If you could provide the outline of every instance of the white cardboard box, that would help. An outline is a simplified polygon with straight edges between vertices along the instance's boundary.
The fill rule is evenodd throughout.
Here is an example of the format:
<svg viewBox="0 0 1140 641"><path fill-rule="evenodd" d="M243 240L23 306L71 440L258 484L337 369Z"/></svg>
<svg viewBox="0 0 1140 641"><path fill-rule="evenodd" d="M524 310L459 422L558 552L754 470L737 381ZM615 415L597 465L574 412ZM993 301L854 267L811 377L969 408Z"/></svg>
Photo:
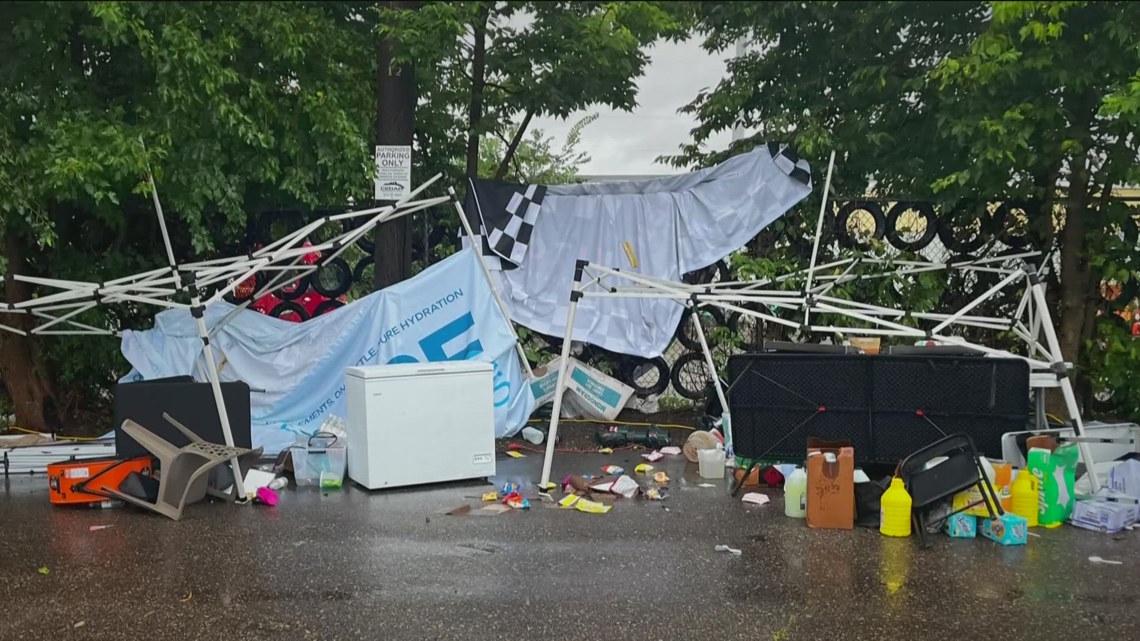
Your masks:
<svg viewBox="0 0 1140 641"><path fill-rule="evenodd" d="M1136 523L1140 509L1134 499L1109 491L1108 496L1123 498L1122 502L1115 502L1095 499L1081 500L1077 501L1069 520L1072 525L1086 529L1110 534L1118 532L1131 525Z"/></svg>
<svg viewBox="0 0 1140 641"><path fill-rule="evenodd" d="M602 420L614 420L624 407L632 394L633 389L620 381L601 372L571 357L566 386L568 391L564 396L563 405L579 415ZM531 381L531 389L536 401L537 408L553 400L561 359L558 358L537 369L535 379Z"/></svg>
<svg viewBox="0 0 1140 641"><path fill-rule="evenodd" d="M1140 497L1140 461L1129 459L1116 464L1110 471L1107 485L1113 492L1134 497Z"/></svg>

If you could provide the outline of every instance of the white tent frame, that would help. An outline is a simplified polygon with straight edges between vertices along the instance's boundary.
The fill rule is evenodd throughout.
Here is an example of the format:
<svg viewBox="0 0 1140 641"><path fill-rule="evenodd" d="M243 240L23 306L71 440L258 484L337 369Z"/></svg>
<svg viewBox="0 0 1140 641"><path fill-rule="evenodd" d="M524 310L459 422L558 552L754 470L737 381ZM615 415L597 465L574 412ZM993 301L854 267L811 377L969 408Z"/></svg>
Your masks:
<svg viewBox="0 0 1140 641"><path fill-rule="evenodd" d="M1069 365L1063 359L1045 295L1045 283L1028 259L1039 255L1038 251L961 262L897 261L875 258L847 258L816 266L827 196L823 198L809 268L758 282L735 281L693 285L666 280L579 260L575 270L555 392L540 485L549 486L578 304L583 297L672 299L693 309L708 306L807 332L874 337L910 338L971 348L989 356L1021 359L1029 364L1031 371L1056 375L1094 492L1101 486L1085 438L1084 427L1071 381ZM997 274L1002 280L951 313L912 312L842 299L829 294L836 285L860 279L881 278L949 269ZM971 342L947 331L955 326L1014 332L1027 348L1024 355ZM726 456L732 459L732 431L729 404L701 322L693 323L721 407ZM1011 318L971 315L971 311L1016 283L1024 284L1017 309ZM812 312L836 314L869 327L812 324ZM800 311L804 315L802 324L764 312L760 308ZM779 290L771 287L804 278L804 287L798 291ZM868 274L853 273L860 264L878 266L882 270ZM833 152L825 184L825 194L829 194L834 161ZM895 321L910 317L926 327L912 327ZM1021 261L1018 267L1006 266L1012 261ZM842 272L824 274L822 270Z"/></svg>
<svg viewBox="0 0 1140 641"><path fill-rule="evenodd" d="M75 317L99 305L129 302L190 311L195 319L205 358L204 372L211 387L226 446L234 447L230 421L222 397L218 366L209 339L257 299L271 293L320 268L321 264L335 258L379 224L449 202L454 204L466 234L474 241L475 237L452 188L447 196L419 199L419 195L442 176L438 173L392 205L324 216L245 256L214 259L180 265L176 262L153 177L148 176L169 266L101 283L44 278L12 274L15 280L61 291L19 302L0 304L0 314L31 316L47 321L26 331L0 322L0 330L22 335L83 335L122 336L121 331L82 324ZM267 284L209 329L205 323L206 307L220 301L240 284L260 272L276 272ZM365 218L362 224L319 244L304 246L305 239L323 225ZM521 362L529 374L530 367L507 310L480 255L479 262L501 313L507 318ZM231 464L238 496L246 495L237 458ZM303 257L316 252L330 252L316 265L297 265ZM207 299L202 300L200 289L222 283L227 283ZM174 300L179 293L189 293L189 304Z"/></svg>

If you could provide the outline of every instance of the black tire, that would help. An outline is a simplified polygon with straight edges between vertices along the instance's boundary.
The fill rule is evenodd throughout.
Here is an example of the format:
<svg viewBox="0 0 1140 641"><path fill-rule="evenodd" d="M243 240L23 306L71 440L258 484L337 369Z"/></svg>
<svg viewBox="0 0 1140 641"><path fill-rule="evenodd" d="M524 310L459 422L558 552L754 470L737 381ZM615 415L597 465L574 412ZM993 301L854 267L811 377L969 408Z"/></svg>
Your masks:
<svg viewBox="0 0 1140 641"><path fill-rule="evenodd" d="M687 273L682 276L682 281L688 284L706 284L716 282L726 282L730 280L730 271L727 264L724 260L718 260L717 262L704 268Z"/></svg>
<svg viewBox="0 0 1140 641"><path fill-rule="evenodd" d="M1112 280L1100 280L1097 291L1098 298L1102 308L1111 310L1120 308L1129 304L1137 296L1138 290L1137 278L1140 274L1133 273L1131 278L1126 282L1122 283ZM1116 283L1116 287L1112 287L1112 283Z"/></svg>
<svg viewBox="0 0 1140 641"><path fill-rule="evenodd" d="M1029 232L1029 226L1038 214L1040 208L1039 204L1027 201L1005 201L998 205L994 212L994 219L995 233L998 240L1013 249L1025 249L1032 243ZM1024 212L1025 226L1018 225L1017 211Z"/></svg>
<svg viewBox="0 0 1140 641"><path fill-rule="evenodd" d="M289 320L285 317L290 314L297 317L302 322L309 320L310 316L306 309L299 304L291 301L283 301L273 308L270 312L270 316L284 320Z"/></svg>
<svg viewBox="0 0 1140 641"><path fill-rule="evenodd" d="M347 262L341 258L337 257L322 263L310 276L310 283L314 291L328 298L337 298L347 292L351 286L353 273Z"/></svg>
<svg viewBox="0 0 1140 641"><path fill-rule="evenodd" d="M314 309L312 316L315 317L320 316L345 306L345 302L333 299L320 302Z"/></svg>
<svg viewBox="0 0 1140 641"><path fill-rule="evenodd" d="M942 212L937 225L937 235L946 249L954 254L968 254L976 251L985 245L991 235L992 229L992 221L985 210L985 204L969 203L961 203L952 209ZM976 218L977 222L974 233L968 236L963 231L963 222L973 223ZM970 213L970 209L981 206L983 212L975 218Z"/></svg>
<svg viewBox="0 0 1140 641"><path fill-rule="evenodd" d="M896 203L891 207L887 216L885 234L888 241L893 246L900 250L916 252L925 248L933 241L938 231L938 221L931 203L925 202L909 202L903 201ZM925 227L920 235L912 240L907 240L898 228L898 224L903 215L909 211L925 222Z"/></svg>
<svg viewBox="0 0 1140 641"><path fill-rule="evenodd" d="M688 349L700 351L702 347L694 329L690 329L693 313L692 308L686 308L681 317L676 333L677 340ZM701 318L710 321L702 325L706 329L705 333L710 349L716 346L718 342L709 330L718 326L725 326L726 322L723 312L719 308L713 307L702 307L697 310Z"/></svg>
<svg viewBox="0 0 1140 641"><path fill-rule="evenodd" d="M868 201L849 201L839 208L836 214L835 229L837 238L844 247L860 249L871 249L873 240L879 240L883 238L886 230L886 219L881 206L877 203ZM874 226L872 233L866 240L861 240L853 234L849 227L853 215L858 212L865 212L871 216Z"/></svg>
<svg viewBox="0 0 1140 641"><path fill-rule="evenodd" d="M705 398L706 390L712 378L704 359L704 354L699 352L689 352L684 354L673 364L670 374L670 378L674 391L681 396L690 400L700 400Z"/></svg>
<svg viewBox="0 0 1140 641"><path fill-rule="evenodd" d="M741 348L750 352L758 352L763 350L764 338L764 332L766 323L762 320L753 316L737 312L730 312L727 319L727 324L731 332L739 339ZM744 309L755 309L757 305L745 304Z"/></svg>
<svg viewBox="0 0 1140 641"><path fill-rule="evenodd" d="M300 210L289 210L287 211L265 212L261 217L261 228L259 236L268 242L272 242L280 239L287 235L300 229L306 224L306 217Z"/></svg>
<svg viewBox="0 0 1140 641"><path fill-rule="evenodd" d="M670 383L670 369L666 360L660 357L649 359L634 357L624 357L619 378L633 389L635 395L643 398L663 393L668 387Z"/></svg>
<svg viewBox="0 0 1140 641"><path fill-rule="evenodd" d="M375 227L357 240L355 244L370 257L374 254L374 244L373 240L376 227ZM342 221L342 225L345 232L350 232L366 222L365 217L360 217L346 219Z"/></svg>
<svg viewBox="0 0 1140 641"><path fill-rule="evenodd" d="M375 286L373 275L368 273L367 270L375 267L375 262L373 256L366 256L358 261L353 269L353 281L359 284L364 284L370 292Z"/></svg>
<svg viewBox="0 0 1140 641"><path fill-rule="evenodd" d="M224 296L223 299L232 304L240 304L250 299L259 291L263 288L267 281L264 272L258 271L251 277L246 279L240 283L229 293Z"/></svg>
<svg viewBox="0 0 1140 641"><path fill-rule="evenodd" d="M277 290L274 294L280 299L289 301L298 299L304 295L310 288L310 280L311 272Z"/></svg>

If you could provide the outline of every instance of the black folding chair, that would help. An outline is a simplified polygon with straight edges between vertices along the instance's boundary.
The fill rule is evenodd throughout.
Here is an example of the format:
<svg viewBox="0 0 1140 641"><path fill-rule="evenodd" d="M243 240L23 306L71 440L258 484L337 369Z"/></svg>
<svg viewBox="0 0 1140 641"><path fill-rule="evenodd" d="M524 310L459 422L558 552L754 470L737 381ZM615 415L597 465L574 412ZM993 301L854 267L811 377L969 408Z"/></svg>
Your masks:
<svg viewBox="0 0 1140 641"><path fill-rule="evenodd" d="M936 522L941 523L952 516L970 509L983 502L992 519L1003 513L997 496L990 483L972 439L966 434L953 434L933 443L909 455L899 466L899 475L912 499L912 520L923 548L929 547L926 540L926 513L929 507L960 492L976 486L981 492L983 499L953 511ZM937 457L948 457L943 461L927 469L926 464Z"/></svg>

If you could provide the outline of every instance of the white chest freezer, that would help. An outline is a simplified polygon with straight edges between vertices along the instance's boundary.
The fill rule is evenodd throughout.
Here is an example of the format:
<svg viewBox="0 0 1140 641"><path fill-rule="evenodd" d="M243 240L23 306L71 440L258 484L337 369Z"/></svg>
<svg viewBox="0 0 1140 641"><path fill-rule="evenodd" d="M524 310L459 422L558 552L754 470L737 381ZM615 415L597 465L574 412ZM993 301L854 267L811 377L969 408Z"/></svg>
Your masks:
<svg viewBox="0 0 1140 641"><path fill-rule="evenodd" d="M448 362L399 364L348 368L346 372L346 390L348 445L348 477L366 488L377 489L495 476L493 384L492 364L469 361Z"/></svg>

